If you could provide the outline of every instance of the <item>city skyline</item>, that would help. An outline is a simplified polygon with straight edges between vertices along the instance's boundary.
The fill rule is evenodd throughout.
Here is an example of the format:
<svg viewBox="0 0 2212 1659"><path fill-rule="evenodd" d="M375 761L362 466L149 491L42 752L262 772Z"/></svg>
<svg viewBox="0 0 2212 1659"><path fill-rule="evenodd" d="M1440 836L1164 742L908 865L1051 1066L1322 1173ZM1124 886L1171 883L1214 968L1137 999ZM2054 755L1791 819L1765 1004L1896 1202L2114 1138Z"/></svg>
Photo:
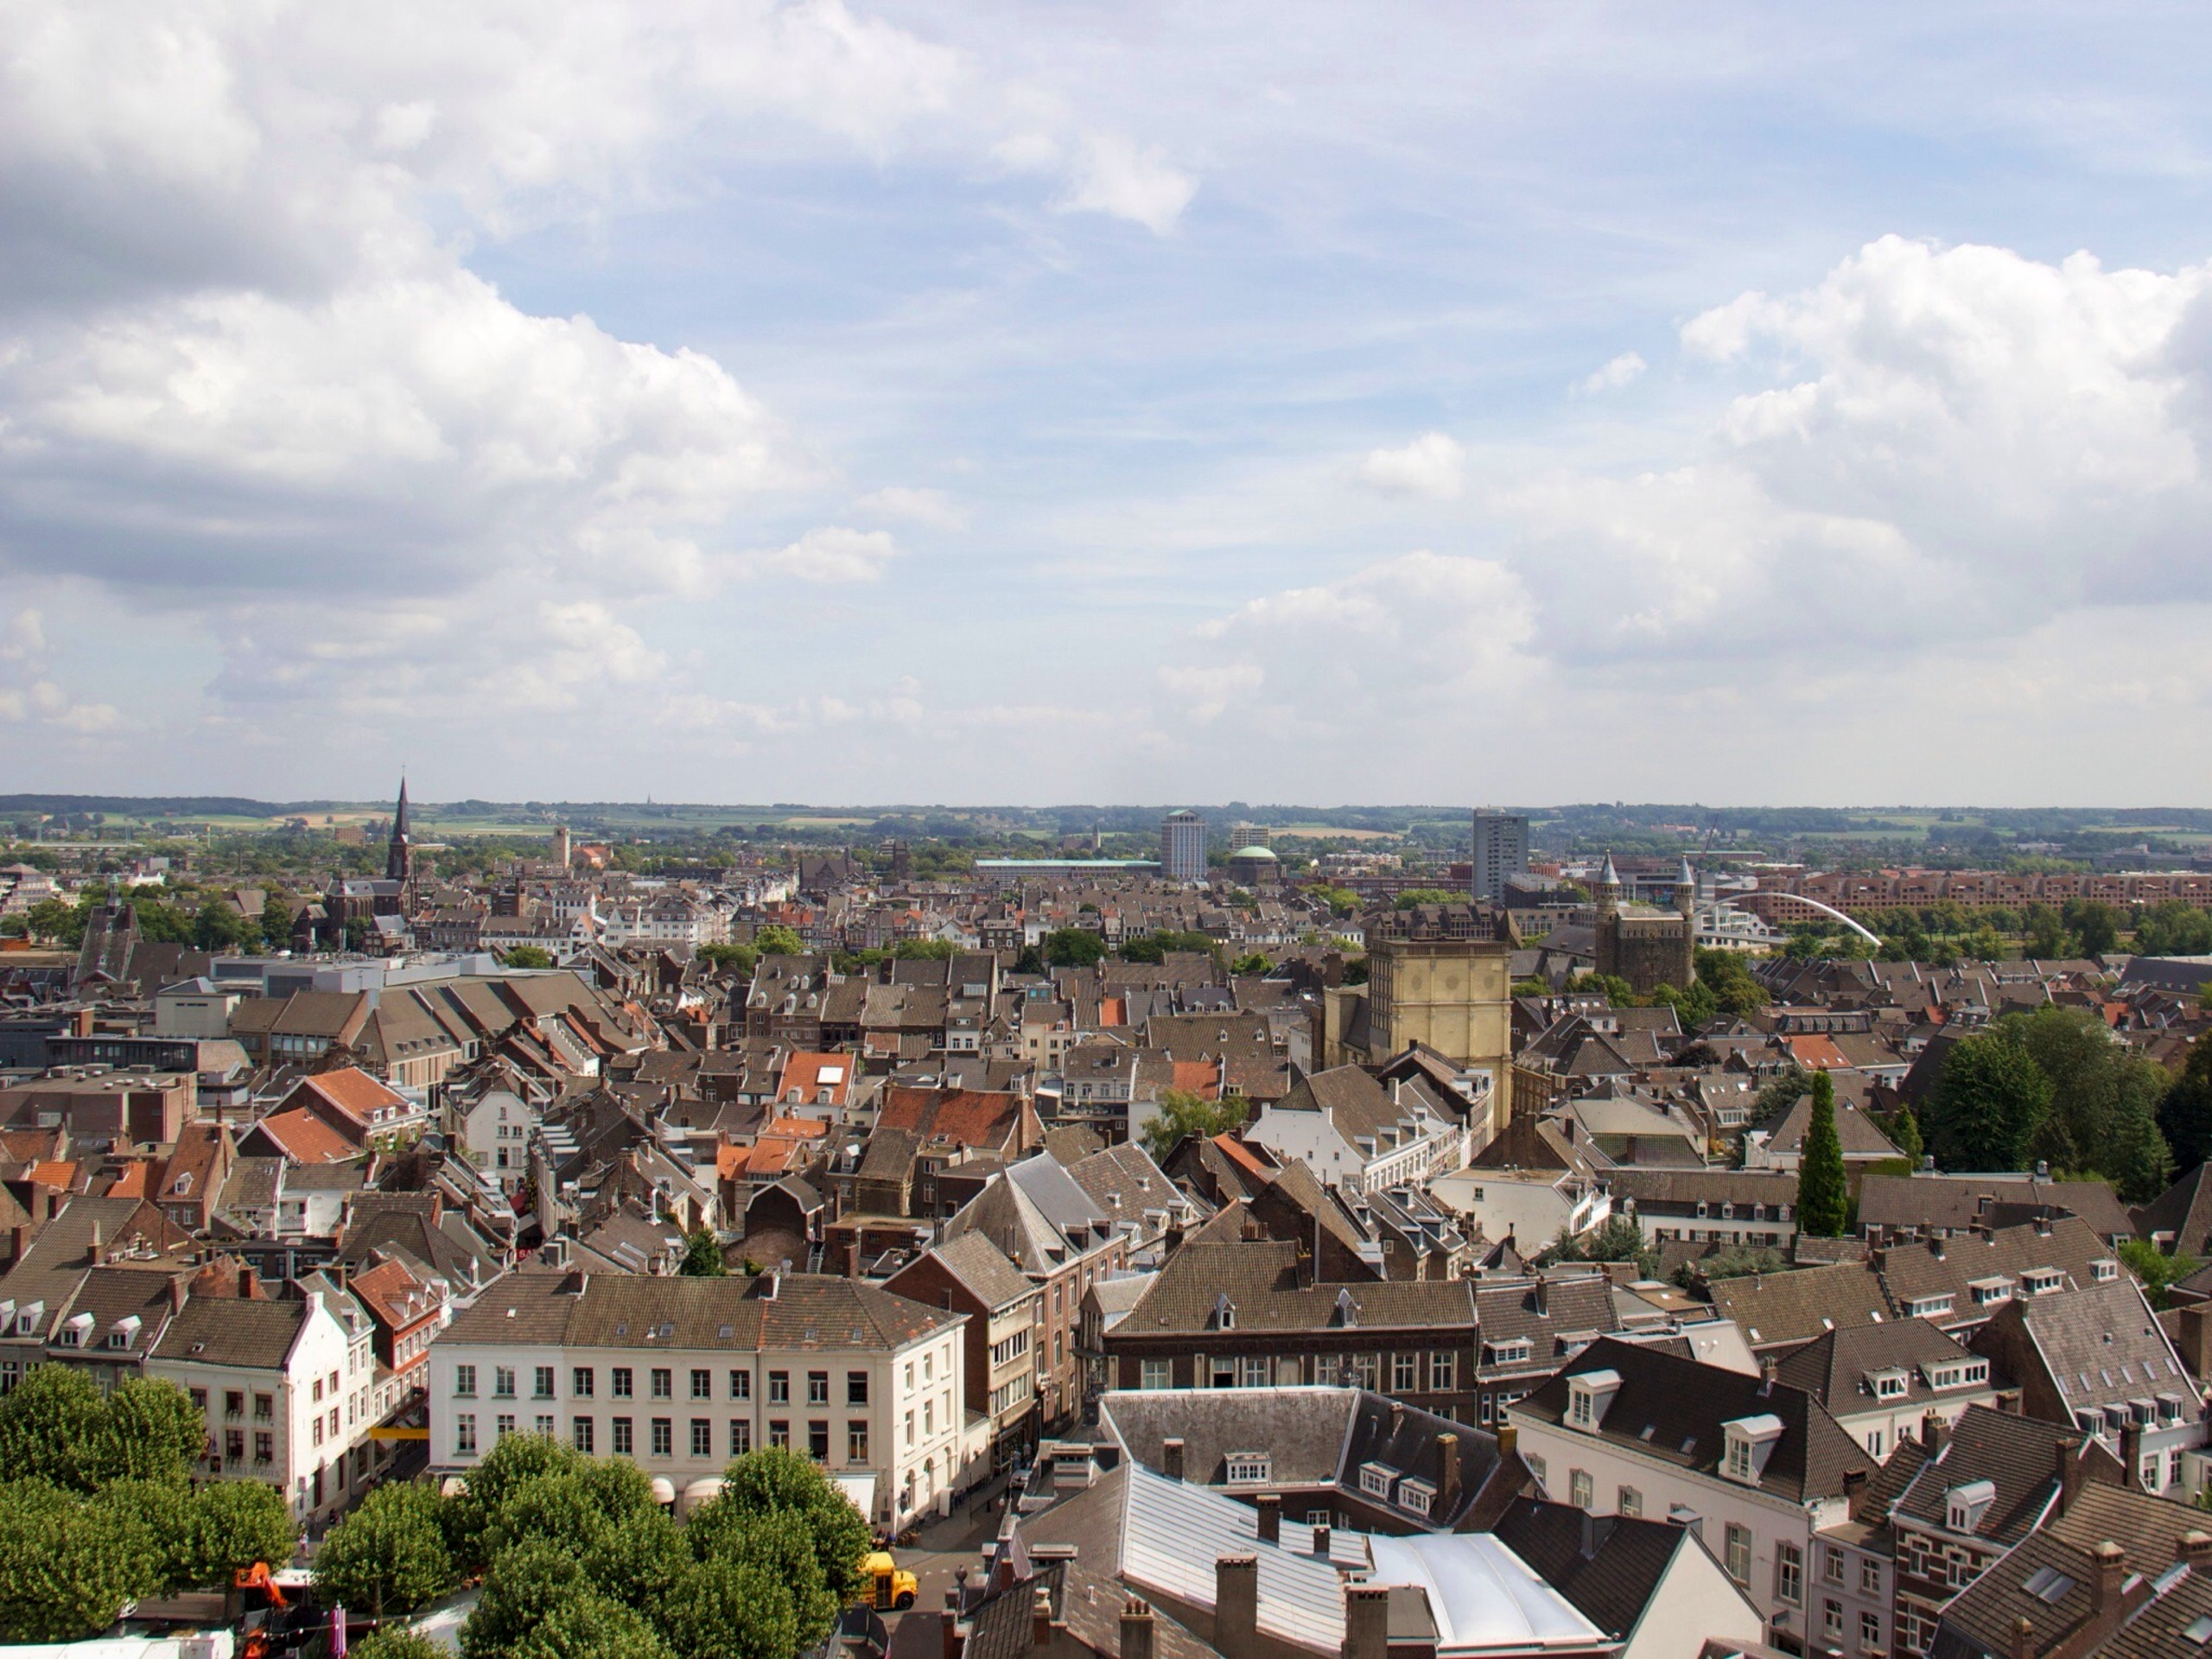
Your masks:
<svg viewBox="0 0 2212 1659"><path fill-rule="evenodd" d="M524 798L588 772L591 793L630 799L1586 798L2212 804L2204 471L2208 126L2189 71L2212 23L2193 12L1867 7L1833 18L1736 8L1292 10L1073 9L1001 17L912 0L403 17L32 7L0 136L0 768L26 789L349 796L406 766L428 798Z"/></svg>

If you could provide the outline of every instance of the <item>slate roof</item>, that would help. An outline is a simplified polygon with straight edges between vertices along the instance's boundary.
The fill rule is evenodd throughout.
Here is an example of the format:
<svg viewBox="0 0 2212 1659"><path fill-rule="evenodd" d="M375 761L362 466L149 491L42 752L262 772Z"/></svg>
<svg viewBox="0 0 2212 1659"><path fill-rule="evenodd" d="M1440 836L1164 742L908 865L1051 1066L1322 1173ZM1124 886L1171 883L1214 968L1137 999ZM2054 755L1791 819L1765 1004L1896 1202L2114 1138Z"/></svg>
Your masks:
<svg viewBox="0 0 2212 1659"><path fill-rule="evenodd" d="M982 1232L969 1232L950 1238L928 1251L954 1279L967 1287L986 1308L995 1312L1037 1294L1035 1285Z"/></svg>
<svg viewBox="0 0 2212 1659"><path fill-rule="evenodd" d="M1740 1325L1755 1349L1802 1343L1837 1326L1877 1324L1891 1319L1890 1305L1878 1276L1866 1266L1853 1263L1715 1280L1709 1287L1717 1311Z"/></svg>
<svg viewBox="0 0 2212 1659"><path fill-rule="evenodd" d="M1511 1409L1554 1425L1565 1422L1571 1377L1597 1370L1614 1370L1622 1380L1594 1437L1718 1479L1726 1441L1723 1423L1740 1419L1772 1414L1784 1426L1772 1446L1759 1482L1760 1490L1797 1502L1842 1495L1846 1471L1870 1470L1874 1461L1808 1392L1607 1337L1592 1344L1567 1368Z"/></svg>
<svg viewBox="0 0 2212 1659"><path fill-rule="evenodd" d="M1859 1193L1859 1224L1862 1229L1941 1228L1960 1232L1990 1218L1989 1211L1994 1205L2044 1205L2082 1217L2102 1237L2126 1236L2135 1233L2136 1223L2107 1183L2101 1181L2056 1181L1993 1179L1972 1177L1868 1175L1864 1179Z"/></svg>
<svg viewBox="0 0 2212 1659"><path fill-rule="evenodd" d="M1916 1300L1945 1294L1954 1297L1954 1311L1947 1323L1967 1323L1986 1315L1974 1301L1969 1287L1976 1281L2002 1276L2018 1282L2024 1272L2043 1267L2060 1269L2070 1288L2095 1284L2091 1262L2113 1259L2112 1249L2082 1219L2068 1214L2050 1221L2047 1234L2036 1223L1993 1230L1986 1236L1976 1233L1896 1246L1884 1252L1877 1269L1891 1305L1901 1311Z"/></svg>
<svg viewBox="0 0 2212 1659"><path fill-rule="evenodd" d="M1220 1298L1228 1296L1238 1329L1297 1330L1341 1329L1340 1295L1358 1327L1472 1330L1477 1321L1471 1281L1367 1281L1349 1285L1300 1283L1298 1246L1287 1241L1239 1241L1225 1243L1189 1243L1165 1265L1144 1298L1129 1312L1125 1329L1146 1333L1195 1333L1212 1329Z"/></svg>
<svg viewBox="0 0 2212 1659"><path fill-rule="evenodd" d="M1570 1505L1524 1497L1516 1500L1492 1529L1495 1536L1568 1599L1590 1621L1617 1639L1625 1637L1643 1617L1680 1550L1696 1548L1684 1527L1665 1522L1612 1516L1593 1516Z"/></svg>
<svg viewBox="0 0 2212 1659"><path fill-rule="evenodd" d="M2180 1421L2196 1422L2204 1414L2200 1393L2133 1277L2125 1276L2112 1282L2070 1291L2016 1299L1998 1310L1996 1318L2023 1324L2068 1409L2075 1412L2171 1396L2178 1402Z"/></svg>
<svg viewBox="0 0 2212 1659"><path fill-rule="evenodd" d="M156 1358L262 1370L281 1370L307 1317L308 1306L303 1301L194 1297L169 1323L154 1351Z"/></svg>
<svg viewBox="0 0 2212 1659"><path fill-rule="evenodd" d="M1862 1410L1897 1406L1897 1399L1877 1402L1866 1383L1867 1374L1900 1367L1908 1372L1904 1402L1917 1405L1955 1395L1956 1389L1938 1395L1928 1386L1925 1367L1975 1357L1957 1342L1926 1320L1910 1319L1841 1328L1825 1333L1782 1358L1777 1371L1778 1380L1810 1391L1837 1417Z"/></svg>
<svg viewBox="0 0 2212 1659"><path fill-rule="evenodd" d="M771 1297L772 1276L667 1277L530 1270L510 1273L487 1287L473 1306L458 1313L439 1340L458 1344L563 1345L620 1349L728 1350L795 1347L810 1340L829 1346L899 1347L962 1320L966 1316L934 1310L861 1281L830 1275L785 1274Z"/></svg>
<svg viewBox="0 0 2212 1659"><path fill-rule="evenodd" d="M1975 1535L2008 1547L2044 1518L2058 1488L2057 1460L2060 1451L2077 1452L2085 1436L2069 1427L1974 1405L1958 1418L1933 1460L1923 1459L1923 1467L1903 1489L1891 1505L1891 1515L1940 1529L1948 1527L1946 1493L1953 1488L1986 1478L1994 1484L1996 1491Z"/></svg>

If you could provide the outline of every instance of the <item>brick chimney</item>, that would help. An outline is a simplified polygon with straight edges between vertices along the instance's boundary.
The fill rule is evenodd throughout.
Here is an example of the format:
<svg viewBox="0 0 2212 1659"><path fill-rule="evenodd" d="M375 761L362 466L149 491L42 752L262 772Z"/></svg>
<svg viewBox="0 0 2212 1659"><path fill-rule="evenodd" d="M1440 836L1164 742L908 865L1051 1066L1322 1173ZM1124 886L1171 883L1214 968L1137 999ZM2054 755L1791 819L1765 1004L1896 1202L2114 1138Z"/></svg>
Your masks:
<svg viewBox="0 0 2212 1659"><path fill-rule="evenodd" d="M2084 1443L2060 1441L2055 1446L2056 1471L2060 1487L2056 1513L2062 1516L2069 1510L2086 1477L2081 1453L2085 1448Z"/></svg>
<svg viewBox="0 0 2212 1659"><path fill-rule="evenodd" d="M1923 1446L1931 1458L1941 1452L1948 1435L1948 1425L1938 1413L1931 1410L1923 1414L1921 1427L1921 1439Z"/></svg>
<svg viewBox="0 0 2212 1659"><path fill-rule="evenodd" d="M1052 1644L1055 1632L1050 1591L1045 1585L1039 1585L1033 1592L1032 1602L1032 1646L1038 1650L1048 1649Z"/></svg>
<svg viewBox="0 0 2212 1659"><path fill-rule="evenodd" d="M1448 1522L1456 1512L1461 1495L1462 1478L1461 1449L1459 1438L1455 1433L1447 1432L1439 1434L1437 1440L1440 1465L1436 1512L1438 1519Z"/></svg>
<svg viewBox="0 0 2212 1659"><path fill-rule="evenodd" d="M1214 1646L1224 1659L1257 1659L1258 1575L1256 1556L1224 1556L1217 1559Z"/></svg>
<svg viewBox="0 0 2212 1659"><path fill-rule="evenodd" d="M2117 1611L2126 1575L2126 1555L2123 1548L2110 1539L2095 1545L2089 1552L2092 1560L2091 1618L2102 1617L2109 1610Z"/></svg>
<svg viewBox="0 0 2212 1659"><path fill-rule="evenodd" d="M1345 1586L1344 1636L1341 1652L1342 1659L1388 1659L1389 1588L1380 1586L1357 1584Z"/></svg>
<svg viewBox="0 0 2212 1659"><path fill-rule="evenodd" d="M964 1634L960 1628L962 1592L958 1588L949 1588L944 1593L944 1609L941 1616L941 1659L959 1659L964 1646Z"/></svg>
<svg viewBox="0 0 2212 1659"><path fill-rule="evenodd" d="M1178 1481L1185 1479L1185 1442L1180 1438L1167 1438L1163 1441L1162 1454L1162 1470L1166 1478Z"/></svg>
<svg viewBox="0 0 2212 1659"><path fill-rule="evenodd" d="M1316 1557L1322 1560L1330 1560L1332 1554L1332 1529L1330 1524L1325 1522L1313 1527L1313 1553Z"/></svg>
<svg viewBox="0 0 2212 1659"><path fill-rule="evenodd" d="M1120 1618L1120 1659L1154 1659L1156 1652L1156 1626L1153 1610L1141 1600L1133 1598L1126 1601Z"/></svg>
<svg viewBox="0 0 2212 1659"><path fill-rule="evenodd" d="M2036 1649L2034 1627L2031 1622L2025 1615L2017 1617L2012 1630L2011 1649L2011 1659L2035 1659Z"/></svg>
<svg viewBox="0 0 2212 1659"><path fill-rule="evenodd" d="M1517 1426L1507 1424L1497 1428L1496 1434L1497 1450L1501 1461L1511 1459L1517 1452Z"/></svg>
<svg viewBox="0 0 2212 1659"><path fill-rule="evenodd" d="M2208 1560L2212 1560L2212 1535L2200 1529L2193 1529L2183 1535L2177 1541L2176 1560L2190 1565L2194 1568L2202 1567Z"/></svg>
<svg viewBox="0 0 2212 1659"><path fill-rule="evenodd" d="M2120 1461L2123 1465L2123 1484L2132 1487L2137 1486L2141 1460L2142 1428L2132 1421L2121 1426L2119 1440Z"/></svg>
<svg viewBox="0 0 2212 1659"><path fill-rule="evenodd" d="M1261 1494L1257 1499L1257 1536L1260 1541L1279 1544L1281 1536L1281 1499L1277 1494Z"/></svg>

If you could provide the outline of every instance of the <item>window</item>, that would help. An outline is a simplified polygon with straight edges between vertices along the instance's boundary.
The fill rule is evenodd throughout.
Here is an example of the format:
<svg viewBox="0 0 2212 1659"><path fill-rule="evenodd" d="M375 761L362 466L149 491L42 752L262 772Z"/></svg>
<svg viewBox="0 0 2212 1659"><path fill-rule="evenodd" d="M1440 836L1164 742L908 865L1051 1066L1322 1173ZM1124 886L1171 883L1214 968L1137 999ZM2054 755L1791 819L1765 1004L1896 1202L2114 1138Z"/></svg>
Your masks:
<svg viewBox="0 0 2212 1659"><path fill-rule="evenodd" d="M511 1414L499 1414L495 1418L495 1443L506 1438L515 1432L516 1418Z"/></svg>
<svg viewBox="0 0 2212 1659"><path fill-rule="evenodd" d="M1241 1361L1241 1385L1246 1388L1263 1388L1268 1385L1270 1378L1270 1363L1265 1357L1247 1357Z"/></svg>
<svg viewBox="0 0 2212 1659"><path fill-rule="evenodd" d="M1146 1358L1140 1362L1140 1388L1146 1390L1164 1390L1172 1388L1172 1362L1166 1359Z"/></svg>
<svg viewBox="0 0 2212 1659"><path fill-rule="evenodd" d="M711 1371L702 1369L694 1369L690 1372L690 1397L695 1400L711 1400Z"/></svg>
<svg viewBox="0 0 2212 1659"><path fill-rule="evenodd" d="M534 1367L534 1381L533 1399L550 1399L554 1397L556 1367L547 1365Z"/></svg>
<svg viewBox="0 0 2212 1659"><path fill-rule="evenodd" d="M1366 1495L1384 1498L1389 1497L1395 1478L1395 1471L1385 1465L1370 1462L1362 1465L1359 1474L1359 1488Z"/></svg>
<svg viewBox="0 0 2212 1659"><path fill-rule="evenodd" d="M1862 1594L1877 1597L1881 1592L1881 1573L1878 1562L1871 1559L1861 1560L1859 1574L1859 1588Z"/></svg>
<svg viewBox="0 0 2212 1659"><path fill-rule="evenodd" d="M207 1391L203 1389L194 1389L190 1391L196 1408L204 1411L207 1402ZM312 1399L319 1403L324 1396L324 1383L321 1376L316 1376L312 1382Z"/></svg>
<svg viewBox="0 0 2212 1659"><path fill-rule="evenodd" d="M504 1366L494 1366L494 1395L499 1398L514 1398L517 1392L517 1380L515 1368ZM321 1398L319 1387L316 1397Z"/></svg>
<svg viewBox="0 0 2212 1659"><path fill-rule="evenodd" d="M1729 1523L1726 1526L1724 1565L1728 1574L1740 1584L1748 1585L1751 1568L1751 1535L1748 1529L1735 1523Z"/></svg>
<svg viewBox="0 0 2212 1659"><path fill-rule="evenodd" d="M312 1422L312 1440L314 1445L321 1446L324 1440L324 1428L323 1421L319 1414Z"/></svg>
<svg viewBox="0 0 2212 1659"><path fill-rule="evenodd" d="M869 1374L864 1370L849 1371L847 1377L847 1403L850 1406L866 1406L869 1399Z"/></svg>
<svg viewBox="0 0 2212 1659"><path fill-rule="evenodd" d="M1751 1441L1742 1436L1731 1436L1727 1443L1726 1472L1733 1478L1748 1480L1754 1475Z"/></svg>
<svg viewBox="0 0 2212 1659"><path fill-rule="evenodd" d="M1878 1459L1883 1457L1886 1440L1885 1431L1877 1428L1869 1431L1866 1440L1866 1448L1870 1455Z"/></svg>
<svg viewBox="0 0 2212 1659"><path fill-rule="evenodd" d="M474 1455L477 1450L477 1421L474 1415L464 1414L455 1418L455 1449L460 1455ZM270 1438L267 1433L257 1434L257 1460L264 1463L270 1460L266 1446Z"/></svg>
<svg viewBox="0 0 2212 1659"><path fill-rule="evenodd" d="M1436 1351L1429 1355L1429 1388L1431 1391L1451 1391L1456 1388L1456 1353L1451 1351Z"/></svg>
<svg viewBox="0 0 2212 1659"><path fill-rule="evenodd" d="M243 1391L231 1390L225 1393L225 1416L229 1419L241 1419L245 1414L245 1395Z"/></svg>
<svg viewBox="0 0 2212 1659"><path fill-rule="evenodd" d="M632 1419L619 1417L612 1420L613 1439L613 1450L615 1454L622 1456L632 1456L634 1451Z"/></svg>
<svg viewBox="0 0 2212 1659"><path fill-rule="evenodd" d="M1593 1492L1592 1479L1588 1471L1576 1468L1570 1472L1569 1503L1575 1507L1586 1510L1592 1506Z"/></svg>
<svg viewBox="0 0 2212 1659"><path fill-rule="evenodd" d="M787 1404L790 1401L790 1376L788 1372L776 1371L769 1374L769 1403Z"/></svg>
<svg viewBox="0 0 2212 1659"><path fill-rule="evenodd" d="M2183 1449L2176 1446L2169 1452L2167 1484L2178 1484L2183 1479L2184 1467Z"/></svg>
<svg viewBox="0 0 2212 1659"><path fill-rule="evenodd" d="M477 1390L477 1368L473 1364L456 1364L454 1375L454 1393L456 1397L471 1398L475 1396ZM268 1397L264 1395L257 1397L257 1405ZM265 1416L266 1413L257 1410L257 1415Z"/></svg>
<svg viewBox="0 0 2212 1659"><path fill-rule="evenodd" d="M1640 1491L1634 1487L1624 1485L1618 1488L1617 1497L1617 1511L1621 1516L1632 1518L1640 1517L1643 1515L1643 1500Z"/></svg>
<svg viewBox="0 0 2212 1659"><path fill-rule="evenodd" d="M254 1437L256 1462L264 1465L273 1461L273 1433L267 1431L257 1431ZM467 1443L459 1449L473 1453L475 1448L475 1420L472 1415L460 1419L460 1433L465 1437Z"/></svg>
<svg viewBox="0 0 2212 1659"><path fill-rule="evenodd" d="M709 1420L694 1419L690 1423L690 1457L696 1460L710 1460L712 1454L711 1423Z"/></svg>
<svg viewBox="0 0 2212 1659"><path fill-rule="evenodd" d="M728 1397L733 1401L748 1401L752 1398L751 1373L748 1370L733 1369L728 1373Z"/></svg>
<svg viewBox="0 0 2212 1659"><path fill-rule="evenodd" d="M257 1393L254 1397L254 1419L259 1421L273 1421L273 1397L270 1394ZM472 1367L467 1369L469 1375L469 1387L467 1392L473 1395L474 1389L474 1374Z"/></svg>
<svg viewBox="0 0 2212 1659"><path fill-rule="evenodd" d="M672 1370L666 1368L653 1368L650 1372L652 1397L657 1400L672 1399Z"/></svg>
<svg viewBox="0 0 2212 1659"><path fill-rule="evenodd" d="M612 1370L611 1391L613 1397L621 1398L633 1397L633 1372L630 1368L618 1367Z"/></svg>
<svg viewBox="0 0 2212 1659"><path fill-rule="evenodd" d="M1529 1469L1541 1486L1548 1486L1548 1466L1545 1459L1540 1456L1532 1456L1524 1450L1521 1454L1522 1462Z"/></svg>
<svg viewBox="0 0 2212 1659"><path fill-rule="evenodd" d="M556 1420L552 1414L537 1414L534 1421L534 1433L550 1439L556 1433Z"/></svg>
<svg viewBox="0 0 2212 1659"><path fill-rule="evenodd" d="M232 1430L226 1433L225 1444L225 1457L227 1463L235 1464L244 1461L245 1453L245 1434L243 1431Z"/></svg>
<svg viewBox="0 0 2212 1659"><path fill-rule="evenodd" d="M779 1449L788 1449L790 1443L790 1427L787 1420L772 1420L768 1426L768 1441L770 1447Z"/></svg>
<svg viewBox="0 0 2212 1659"><path fill-rule="evenodd" d="M1435 1497L1435 1489L1427 1483L1414 1478L1404 1478L1398 1483L1395 1500L1398 1505L1414 1513L1424 1516L1430 1514Z"/></svg>
<svg viewBox="0 0 2212 1659"><path fill-rule="evenodd" d="M2154 1452L2141 1459L2140 1484L2146 1491L2156 1492L2161 1489L2160 1471L2160 1458Z"/></svg>
<svg viewBox="0 0 2212 1659"><path fill-rule="evenodd" d="M1842 1639L1844 1626L1843 1609L1840 1604L1833 1600L1825 1600L1822 1605L1822 1632L1825 1638L1839 1642Z"/></svg>
<svg viewBox="0 0 2212 1659"><path fill-rule="evenodd" d="M572 1422L572 1438L575 1449L580 1453L591 1455L594 1448L594 1421L588 1417L577 1417Z"/></svg>
<svg viewBox="0 0 2212 1659"><path fill-rule="evenodd" d="M1419 1387L1417 1370L1419 1354L1401 1352L1392 1355L1392 1392L1402 1395L1417 1391Z"/></svg>
<svg viewBox="0 0 2212 1659"><path fill-rule="evenodd" d="M729 1424L731 1453L733 1457L743 1455L752 1450L752 1425L747 1420L732 1419Z"/></svg>
<svg viewBox="0 0 2212 1659"><path fill-rule="evenodd" d="M1231 1452L1225 1460L1227 1482L1231 1484L1266 1483L1271 1477L1271 1456L1265 1452Z"/></svg>
<svg viewBox="0 0 2212 1659"><path fill-rule="evenodd" d="M849 1464L864 1465L868 1461L869 1444L869 1424L864 1420L849 1421L847 1459Z"/></svg>
<svg viewBox="0 0 2212 1659"><path fill-rule="evenodd" d="M829 1376L827 1372L809 1372L807 1385L807 1402L810 1405L828 1404L829 1399Z"/></svg>
<svg viewBox="0 0 2212 1659"><path fill-rule="evenodd" d="M664 1459L672 1456L672 1421L665 1418L651 1419L651 1456Z"/></svg>
<svg viewBox="0 0 2212 1659"><path fill-rule="evenodd" d="M911 1449L914 1446L916 1440L915 1412L910 1408L905 1414L904 1422L905 1436L905 1443L907 1448Z"/></svg>
<svg viewBox="0 0 2212 1659"><path fill-rule="evenodd" d="M1870 1651L1880 1649L1882 1643L1882 1622L1879 1613L1869 1611L1862 1611L1859 1615L1860 1644L1863 1649Z"/></svg>
<svg viewBox="0 0 2212 1659"><path fill-rule="evenodd" d="M1795 1605L1802 1604L1803 1597L1803 1564L1802 1547L1785 1541L1777 1543L1776 1554L1776 1593L1781 1600Z"/></svg>
<svg viewBox="0 0 2212 1659"><path fill-rule="evenodd" d="M588 1399L593 1397L594 1390L594 1372L591 1367L578 1367L572 1370L572 1393L575 1397Z"/></svg>
<svg viewBox="0 0 2212 1659"><path fill-rule="evenodd" d="M1843 1551L1829 1546L1823 1551L1823 1575L1826 1582L1840 1585L1846 1581L1846 1566Z"/></svg>

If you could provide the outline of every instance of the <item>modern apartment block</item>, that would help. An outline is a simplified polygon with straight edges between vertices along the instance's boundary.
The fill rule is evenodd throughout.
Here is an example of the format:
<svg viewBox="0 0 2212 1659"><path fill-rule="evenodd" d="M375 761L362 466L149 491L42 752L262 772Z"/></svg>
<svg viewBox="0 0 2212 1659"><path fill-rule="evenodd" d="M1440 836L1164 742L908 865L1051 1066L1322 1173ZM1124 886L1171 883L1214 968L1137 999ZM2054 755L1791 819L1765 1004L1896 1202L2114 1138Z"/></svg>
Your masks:
<svg viewBox="0 0 2212 1659"><path fill-rule="evenodd" d="M1529 819L1486 808L1477 808L1472 814L1471 895L1477 899L1495 903L1502 901L1508 878L1527 874L1529 867Z"/></svg>
<svg viewBox="0 0 2212 1659"><path fill-rule="evenodd" d="M1183 809L1168 814L1161 823L1160 878L1170 882L1202 881L1206 876L1206 823L1201 814Z"/></svg>

